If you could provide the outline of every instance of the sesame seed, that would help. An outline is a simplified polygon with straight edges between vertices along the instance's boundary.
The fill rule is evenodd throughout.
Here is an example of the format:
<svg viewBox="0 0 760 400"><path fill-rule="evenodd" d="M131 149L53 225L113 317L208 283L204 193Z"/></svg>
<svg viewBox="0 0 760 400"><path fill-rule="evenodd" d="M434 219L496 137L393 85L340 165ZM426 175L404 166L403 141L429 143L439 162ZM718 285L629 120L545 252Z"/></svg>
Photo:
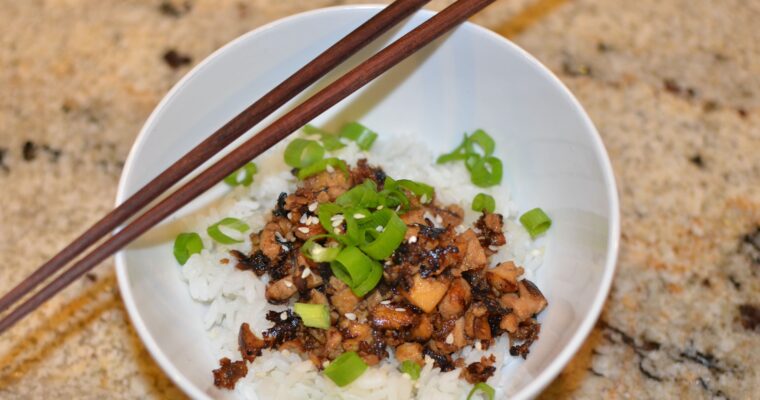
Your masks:
<svg viewBox="0 0 760 400"><path fill-rule="evenodd" d="M380 304L387 305L391 303L391 301L389 300L383 300L385 301L381 301Z"/></svg>
<svg viewBox="0 0 760 400"><path fill-rule="evenodd" d="M395 311L398 312L404 312L407 310L404 308L395 308Z"/></svg>
<svg viewBox="0 0 760 400"><path fill-rule="evenodd" d="M319 223L319 221L318 217L312 216L308 218L307 225L313 225Z"/></svg>
<svg viewBox="0 0 760 400"><path fill-rule="evenodd" d="M344 315L348 320L355 321L357 317L355 317L357 316L353 313L348 312L350 313L345 313Z"/></svg>
<svg viewBox="0 0 760 400"><path fill-rule="evenodd" d="M464 233L467 229L465 226L460 224L456 227L455 228L455 232L458 234Z"/></svg>
<svg viewBox="0 0 760 400"><path fill-rule="evenodd" d="M336 220L332 222L332 226L336 228L340 226L343 222L342 220Z"/></svg>
<svg viewBox="0 0 760 400"><path fill-rule="evenodd" d="M493 245L489 245L489 250L493 251L495 251L493 252L498 251L498 246Z"/></svg>
<svg viewBox="0 0 760 400"><path fill-rule="evenodd" d="M409 243L416 243L417 241L417 237L415 236L411 236L408 240Z"/></svg>
<svg viewBox="0 0 760 400"><path fill-rule="evenodd" d="M334 214L331 218L330 217L331 221L342 221L344 219L344 215L342 214L337 214L335 216Z"/></svg>
<svg viewBox="0 0 760 400"><path fill-rule="evenodd" d="M341 229L338 227L337 226L334 230L335 235L336 234L340 234L341 233Z"/></svg>
<svg viewBox="0 0 760 400"><path fill-rule="evenodd" d="M289 281L286 280L284 283L286 287L290 288L293 287L293 283Z"/></svg>
<svg viewBox="0 0 760 400"><path fill-rule="evenodd" d="M288 248L286 245L281 245L281 249L286 252L290 250Z"/></svg>
<svg viewBox="0 0 760 400"><path fill-rule="evenodd" d="M420 198L420 202L423 203L427 203L428 201L427 194L423 194Z"/></svg>
<svg viewBox="0 0 760 400"><path fill-rule="evenodd" d="M435 215L434 221L435 219L436 224L441 225L443 221L441 216L439 215Z"/></svg>
<svg viewBox="0 0 760 400"><path fill-rule="evenodd" d="M307 214L302 214L299 220L299 223L302 224L306 224L309 217Z"/></svg>
<svg viewBox="0 0 760 400"><path fill-rule="evenodd" d="M301 275L302 280L303 279L306 279L312 273L311 269L307 267L307 268L304 269Z"/></svg>
<svg viewBox="0 0 760 400"><path fill-rule="evenodd" d="M288 319L288 315L287 312L282 312L280 315L280 319L284 321Z"/></svg>
<svg viewBox="0 0 760 400"><path fill-rule="evenodd" d="M288 212L287 214L287 218L290 219L292 219L292 212Z"/></svg>
<svg viewBox="0 0 760 400"><path fill-rule="evenodd" d="M323 360L322 367L325 368L330 365L330 362L328 360L325 360L324 362Z"/></svg>
<svg viewBox="0 0 760 400"><path fill-rule="evenodd" d="M380 210L384 208L384 207L383 205L379 205L376 209L376 210Z"/></svg>
<svg viewBox="0 0 760 400"><path fill-rule="evenodd" d="M472 228L472 229L474 233L479 234L483 232L479 229L480 228L474 227Z"/></svg>
<svg viewBox="0 0 760 400"><path fill-rule="evenodd" d="M384 231L384 227L382 226L377 226L376 229L377 232L382 232Z"/></svg>
<svg viewBox="0 0 760 400"><path fill-rule="evenodd" d="M305 227L300 227L299 226L298 231L305 234L310 232L309 228Z"/></svg>
<svg viewBox="0 0 760 400"><path fill-rule="evenodd" d="M275 234L276 238L280 241L285 241L285 239L279 231L276 231Z"/></svg>
<svg viewBox="0 0 760 400"><path fill-rule="evenodd" d="M478 350L482 350L482 345L480 340L477 340L475 343L475 348Z"/></svg>
<svg viewBox="0 0 760 400"><path fill-rule="evenodd" d="M454 338L453 333L449 333L445 340L446 344L450 344L449 345L453 344L454 340Z"/></svg>
<svg viewBox="0 0 760 400"><path fill-rule="evenodd" d="M360 213L356 213L352 216L356 219L361 219L365 218L365 215Z"/></svg>
<svg viewBox="0 0 760 400"><path fill-rule="evenodd" d="M312 202L312 203L308 205L308 209L310 212L314 212L317 208L318 206L318 202Z"/></svg>
<svg viewBox="0 0 760 400"><path fill-rule="evenodd" d="M333 167L332 166L328 164L326 167L326 171L329 173L333 173L335 171Z"/></svg>

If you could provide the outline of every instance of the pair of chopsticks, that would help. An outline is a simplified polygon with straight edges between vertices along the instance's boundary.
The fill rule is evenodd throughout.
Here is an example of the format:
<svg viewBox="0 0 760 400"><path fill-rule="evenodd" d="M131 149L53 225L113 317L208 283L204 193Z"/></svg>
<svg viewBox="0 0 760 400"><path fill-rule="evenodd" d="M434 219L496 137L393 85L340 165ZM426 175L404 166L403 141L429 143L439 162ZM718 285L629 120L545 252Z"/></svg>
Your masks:
<svg viewBox="0 0 760 400"><path fill-rule="evenodd" d="M0 312L4 312L28 295L28 299L0 319L0 334L89 270L235 171L343 99L443 34L460 24L495 0L459 0L383 49L302 103L254 136L113 235L37 292L30 294L34 289L120 225L132 217L179 181L255 125L349 57L420 8L430 0L397 0L329 48L231 120L120 205L109 213L0 299Z"/></svg>

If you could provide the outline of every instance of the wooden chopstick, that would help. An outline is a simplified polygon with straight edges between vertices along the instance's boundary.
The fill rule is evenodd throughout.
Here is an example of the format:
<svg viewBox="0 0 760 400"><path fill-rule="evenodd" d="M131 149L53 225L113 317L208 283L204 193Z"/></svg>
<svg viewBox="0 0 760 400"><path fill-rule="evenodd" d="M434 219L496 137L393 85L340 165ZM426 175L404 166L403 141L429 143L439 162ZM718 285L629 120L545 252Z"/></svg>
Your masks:
<svg viewBox="0 0 760 400"><path fill-rule="evenodd" d="M0 334L86 272L196 197L251 160L343 99L446 32L463 22L495 0L459 0L347 73L264 129L136 219L93 250L54 280L0 320Z"/></svg>
<svg viewBox="0 0 760 400"><path fill-rule="evenodd" d="M0 313L5 311L27 293L51 276L84 251L146 206L221 150L349 57L420 8L431 0L397 0L337 42L228 122L100 220L58 253L0 299Z"/></svg>

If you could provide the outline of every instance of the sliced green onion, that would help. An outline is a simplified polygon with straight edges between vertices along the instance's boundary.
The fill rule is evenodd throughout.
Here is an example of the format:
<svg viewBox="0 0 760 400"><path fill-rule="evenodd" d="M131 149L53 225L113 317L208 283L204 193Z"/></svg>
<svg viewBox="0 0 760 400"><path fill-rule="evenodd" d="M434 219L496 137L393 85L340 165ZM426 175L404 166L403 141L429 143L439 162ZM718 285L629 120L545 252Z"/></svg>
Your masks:
<svg viewBox="0 0 760 400"><path fill-rule="evenodd" d="M241 168L226 177L224 180L225 183L233 187L238 185L249 186L252 184L254 175L257 171L257 167L255 163L249 162Z"/></svg>
<svg viewBox="0 0 760 400"><path fill-rule="evenodd" d="M383 260L390 256L398 247L403 242L407 228L406 224L400 219L396 213L388 209L383 209L374 213L372 217L376 226L380 226L384 228L373 241L359 247L365 253L376 260ZM377 232L373 229L372 231Z"/></svg>
<svg viewBox="0 0 760 400"><path fill-rule="evenodd" d="M342 127L339 133L339 136L355 141L360 149L365 150L369 150L378 136L377 134L368 128L357 122L350 122Z"/></svg>
<svg viewBox="0 0 760 400"><path fill-rule="evenodd" d="M489 385L483 382L481 382L474 385L468 396L466 400L471 400L471 399L477 391L481 391L485 396L489 400L493 400L495 396L495 389Z"/></svg>
<svg viewBox="0 0 760 400"><path fill-rule="evenodd" d="M400 190L391 190L385 189L379 193L379 203L385 207L390 208L395 208L400 206L400 211L405 212L409 207L410 203L406 195Z"/></svg>
<svg viewBox="0 0 760 400"><path fill-rule="evenodd" d="M380 281L383 275L383 268L381 264L377 261L371 260L372 265L369 273L364 281L355 286L351 287L352 292L359 297L363 297L373 289L375 288Z"/></svg>
<svg viewBox="0 0 760 400"><path fill-rule="evenodd" d="M321 235L316 235L312 236L305 242L301 248L302 254L316 262L329 262L335 260L341 249L338 247L325 247L317 243L317 240L325 239L333 235L323 234Z"/></svg>
<svg viewBox="0 0 760 400"><path fill-rule="evenodd" d="M398 186L408 190L415 194L419 199L420 197L422 203L428 203L433 200L434 195L434 191L433 187L424 183L412 181L407 179L404 179L396 181Z"/></svg>
<svg viewBox="0 0 760 400"><path fill-rule="evenodd" d="M359 185L354 186L354 187L337 197L335 203L343 207L350 208L373 208L377 206L379 199L375 182L370 179L367 179Z"/></svg>
<svg viewBox="0 0 760 400"><path fill-rule="evenodd" d="M227 217L212 225L207 228L207 232L210 237L216 241L223 244L227 244L242 243L243 241L231 237L223 233L220 229L221 226L233 229L241 233L243 233L249 230L249 226L241 220L235 218Z"/></svg>
<svg viewBox="0 0 760 400"><path fill-rule="evenodd" d="M318 173L325 171L329 166L333 168L337 168L341 170L347 177L349 173L347 166L345 162L337 158L332 157L317 161L310 165L300 169L297 174L298 179L302 180L307 178Z"/></svg>
<svg viewBox="0 0 760 400"><path fill-rule="evenodd" d="M476 186L483 187L488 187L496 185L500 183L502 178L503 170L502 162L497 158L492 156L486 157L471 156L467 161L468 169L470 170L471 180ZM474 159L474 162L469 161Z"/></svg>
<svg viewBox="0 0 760 400"><path fill-rule="evenodd" d="M468 154L478 154L475 150L474 145L477 144L481 149L483 153L482 156L487 157L492 155L495 149L495 143L492 137L485 132L481 129L476 131L466 139L466 146Z"/></svg>
<svg viewBox="0 0 760 400"><path fill-rule="evenodd" d="M535 208L523 214L519 219L521 223L526 229L531 236L533 238L547 231L551 227L552 221L541 208Z"/></svg>
<svg viewBox="0 0 760 400"><path fill-rule="evenodd" d="M338 214L342 214L344 210L340 206L334 203L320 203L317 211L317 215L320 222L323 228L328 232L335 232L335 227L332 226L333 222L332 218Z"/></svg>
<svg viewBox="0 0 760 400"><path fill-rule="evenodd" d="M324 374L331 379L334 383L340 387L344 387L354 381L364 373L368 367L366 363L360 358L356 352L350 351L352 352L345 352L330 363L324 370Z"/></svg>
<svg viewBox="0 0 760 400"><path fill-rule="evenodd" d="M331 264L331 269L335 275L350 287L353 287L363 282L368 276L372 268L373 261L360 250L356 247L351 246L343 249Z"/></svg>
<svg viewBox="0 0 760 400"><path fill-rule="evenodd" d="M466 159L468 155L467 151L468 143L468 136L465 132L464 138L461 144L456 147L452 152L439 156L436 162L440 164L446 163L454 161Z"/></svg>
<svg viewBox="0 0 760 400"><path fill-rule="evenodd" d="M495 210L495 201L493 197L484 193L478 193L474 198L472 204L472 210L477 212L481 212L486 211L492 214Z"/></svg>
<svg viewBox="0 0 760 400"><path fill-rule="evenodd" d="M305 168L319 161L324 157L325 149L316 141L299 138L296 138L287 145L284 154L284 159L287 165L296 168Z"/></svg>
<svg viewBox="0 0 760 400"><path fill-rule="evenodd" d="M333 151L345 147L345 144L342 143L337 135L334 134L315 127L315 126L308 124L301 129L307 134L312 135L319 135L321 140L322 144L327 151Z"/></svg>
<svg viewBox="0 0 760 400"><path fill-rule="evenodd" d="M175 239L173 252L176 259L180 265L184 265L192 254L200 253L203 248L203 243L200 237L197 233L192 232L190 233L181 233Z"/></svg>
<svg viewBox="0 0 760 400"><path fill-rule="evenodd" d="M420 375L421 369L420 365L415 362L410 360L407 360L402 363L400 367L400 371L409 375L413 380L417 380Z"/></svg>
<svg viewBox="0 0 760 400"><path fill-rule="evenodd" d="M330 315L328 307L322 304L294 303L294 312L299 315L305 326L315 328L326 329L330 329Z"/></svg>

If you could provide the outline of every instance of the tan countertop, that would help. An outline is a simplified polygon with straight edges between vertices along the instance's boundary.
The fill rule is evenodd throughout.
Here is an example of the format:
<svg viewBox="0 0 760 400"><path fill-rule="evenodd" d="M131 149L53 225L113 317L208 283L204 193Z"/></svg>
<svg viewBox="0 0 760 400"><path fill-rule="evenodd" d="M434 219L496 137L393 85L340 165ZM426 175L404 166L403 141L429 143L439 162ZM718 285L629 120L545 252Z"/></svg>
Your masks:
<svg viewBox="0 0 760 400"><path fill-rule="evenodd" d="M578 97L598 126L616 171L622 202L622 239L618 273L601 319L579 353L541 398L756 398L760 379L760 102L760 1L660 0L500 0L475 20L513 39L555 71ZM137 132L157 102L190 67L233 38L271 20L311 8L346 3L338 0L189 0L185 1L109 0L0 0L0 281L0 291L6 291L111 208L121 167ZM116 288L112 261L108 261L0 338L0 398L183 398L180 392L159 369L133 331ZM433 1L431 8L439 9L448 2Z"/></svg>

